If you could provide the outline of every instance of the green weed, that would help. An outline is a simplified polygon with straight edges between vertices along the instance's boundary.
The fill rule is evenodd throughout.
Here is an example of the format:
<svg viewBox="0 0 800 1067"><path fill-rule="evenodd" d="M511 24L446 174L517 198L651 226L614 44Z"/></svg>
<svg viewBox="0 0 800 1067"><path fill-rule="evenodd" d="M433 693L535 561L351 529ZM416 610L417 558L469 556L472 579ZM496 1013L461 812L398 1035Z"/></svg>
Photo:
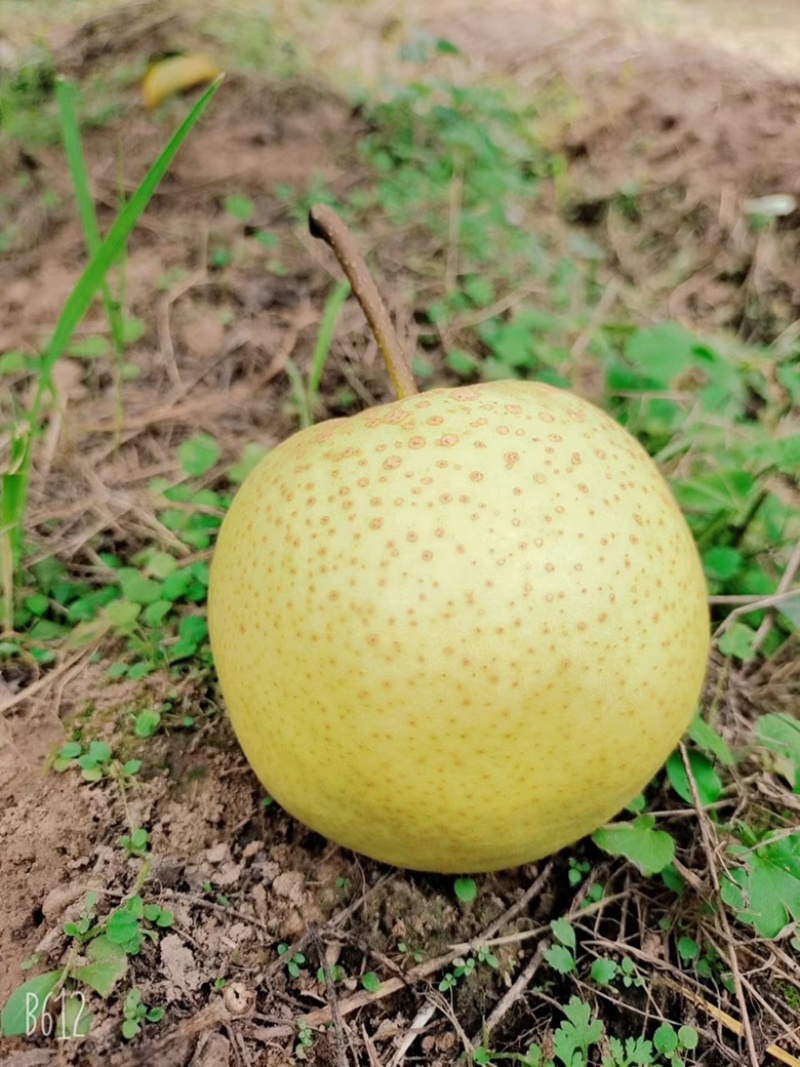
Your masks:
<svg viewBox="0 0 800 1067"><path fill-rule="evenodd" d="M350 293L349 283L343 282L336 285L327 298L317 334L308 380L304 382L303 377L294 360L289 358L286 364L286 372L292 387L291 403L297 414L301 428L307 428L313 424L319 401L319 394L322 377L341 310Z"/></svg>
<svg viewBox="0 0 800 1067"><path fill-rule="evenodd" d="M149 1008L142 1002L140 990L131 987L126 997L123 1008L124 1020L121 1028L123 1037L127 1040L131 1040L140 1034L142 1025L146 1022L158 1022L163 1018L165 1013L163 1007L153 1007Z"/></svg>
<svg viewBox="0 0 800 1067"><path fill-rule="evenodd" d="M103 286L109 271L123 253L129 236L181 145L210 102L219 84L219 78L201 97L148 172L140 185L122 209L104 240L97 245L88 264L64 305L51 338L39 360L32 399L28 408L18 412L18 418L11 426L10 461L0 483L0 581L4 600L3 620L5 630L12 630L14 623L14 585L15 573L21 562L29 479L34 448L43 431L44 403L53 391L52 375L54 367L69 345L74 333L90 306L96 291ZM85 202L85 190L79 177L79 202L83 202L91 243L96 244L91 212ZM75 132L69 112L69 90L63 98L67 105L64 119L69 139ZM77 150L73 148L70 154L78 175Z"/></svg>
<svg viewBox="0 0 800 1067"><path fill-rule="evenodd" d="M460 980L467 979L472 975L479 964L494 970L499 969L500 963L496 955L487 946L479 946L474 956L454 958L452 970L447 972L440 981L438 987L441 992L446 992L455 988Z"/></svg>
<svg viewBox="0 0 800 1067"><path fill-rule="evenodd" d="M85 746L79 741L70 741L63 745L53 760L53 769L61 774L74 766L80 769L83 780L87 782L98 782L108 777L120 781L134 777L141 768L141 760L133 759L122 762L112 757L111 749L106 742L92 741Z"/></svg>
<svg viewBox="0 0 800 1067"><path fill-rule="evenodd" d="M296 952L292 953L289 945L285 943L280 943L277 949L279 956L284 958L288 975L294 979L299 978L307 962L306 956L300 952Z"/></svg>
<svg viewBox="0 0 800 1067"><path fill-rule="evenodd" d="M301 1023L298 1028L297 1039L295 1050L295 1055L297 1059L303 1060L307 1059L307 1052L314 1046L315 1040L313 1032L308 1026Z"/></svg>
<svg viewBox="0 0 800 1067"><path fill-rule="evenodd" d="M30 979L12 992L0 1014L0 1034L7 1037L31 1035L37 1028L52 1027L54 1017L65 1038L87 1035L93 1016L85 1009L85 991L90 990L107 999L129 970L129 957L139 955L145 940L158 941L160 932L173 926L174 915L156 903L145 903L141 896L134 894L123 905L102 918L97 915L97 893L88 893L83 911L77 920L64 923L64 933L74 942L64 967ZM129 1039L139 1031L125 1024L138 1020L156 1021L161 1015L133 1012L133 1001L125 1001L123 1033ZM78 964L79 957L88 962Z"/></svg>
<svg viewBox="0 0 800 1067"><path fill-rule="evenodd" d="M477 882L472 877L460 877L454 880L454 894L461 904L470 904L477 898L478 892Z"/></svg>
<svg viewBox="0 0 800 1067"><path fill-rule="evenodd" d="M455 267L454 257L474 271L492 264L492 275L507 280L542 268L541 239L531 230L512 221L537 197L540 180L549 173L550 159L532 133L534 108L511 101L506 93L486 86L459 86L433 80L403 86L391 99L382 102L362 101L364 116L373 129L361 142L360 153L376 175L371 190L355 201L361 210L377 205L392 225L406 227L412 218L415 227L437 238L445 256L449 248L451 272Z"/></svg>
<svg viewBox="0 0 800 1067"><path fill-rule="evenodd" d="M380 980L375 972L367 972L361 976L360 982L362 986L367 992L374 993L378 992L381 988L381 984Z"/></svg>
<svg viewBox="0 0 800 1067"><path fill-rule="evenodd" d="M334 983L343 981L346 977L346 972L340 965L333 965L329 968L331 979ZM316 975L317 981L320 985L325 985L327 980L325 967L320 966L317 971Z"/></svg>
<svg viewBox="0 0 800 1067"><path fill-rule="evenodd" d="M524 1067L589 1067L590 1063L598 1062L593 1051L605 1045L609 1051L602 1054L600 1060L602 1067L684 1067L684 1054L698 1047L698 1034L691 1026L682 1026L678 1029L665 1022L654 1031L651 1038L620 1038L605 1035L602 1021L593 1018L590 1005L574 995L563 1008L565 1019L553 1035L552 1056L546 1055L542 1046L533 1043L525 1053L508 1053L494 1052L482 1046L473 1050L473 1064L484 1065L506 1061L520 1064Z"/></svg>
<svg viewBox="0 0 800 1067"><path fill-rule="evenodd" d="M397 947L399 953L416 964L422 962L426 957L427 953L421 949L414 949L404 942L400 942Z"/></svg>
<svg viewBox="0 0 800 1067"><path fill-rule="evenodd" d="M130 855L136 857L142 857L147 853L149 840L149 834L147 830L138 826L128 835L123 836L119 841L120 846Z"/></svg>

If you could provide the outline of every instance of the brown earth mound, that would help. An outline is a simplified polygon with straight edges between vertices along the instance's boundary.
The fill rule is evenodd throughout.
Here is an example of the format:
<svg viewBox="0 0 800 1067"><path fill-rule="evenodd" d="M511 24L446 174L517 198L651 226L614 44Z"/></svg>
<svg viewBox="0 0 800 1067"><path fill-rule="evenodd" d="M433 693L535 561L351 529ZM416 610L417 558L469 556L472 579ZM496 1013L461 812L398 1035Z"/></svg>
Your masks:
<svg viewBox="0 0 800 1067"><path fill-rule="evenodd" d="M642 307L665 306L663 310L692 324L732 327L749 340L771 340L795 320L800 302L800 206L761 230L748 221L748 201L780 193L800 200L800 83L719 49L644 35L612 18L598 17L593 3L583 21L553 1L544 5L512 5L483 12L472 11L435 24L431 29L454 42L485 70L510 73L528 97L559 101L571 118L554 126L545 112L542 129L552 146L563 151L570 165L561 207L615 252L620 273L642 291Z"/></svg>

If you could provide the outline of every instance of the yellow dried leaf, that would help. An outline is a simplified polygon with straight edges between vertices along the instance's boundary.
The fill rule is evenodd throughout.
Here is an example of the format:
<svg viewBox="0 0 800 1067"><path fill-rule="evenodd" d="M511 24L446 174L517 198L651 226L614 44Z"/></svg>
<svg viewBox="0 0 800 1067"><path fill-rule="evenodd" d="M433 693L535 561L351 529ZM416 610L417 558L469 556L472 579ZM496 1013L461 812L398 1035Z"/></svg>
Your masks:
<svg viewBox="0 0 800 1067"><path fill-rule="evenodd" d="M151 66L143 80L142 89L145 102L148 108L153 109L170 96L210 81L217 77L220 71L216 63L208 56L198 53L170 57Z"/></svg>

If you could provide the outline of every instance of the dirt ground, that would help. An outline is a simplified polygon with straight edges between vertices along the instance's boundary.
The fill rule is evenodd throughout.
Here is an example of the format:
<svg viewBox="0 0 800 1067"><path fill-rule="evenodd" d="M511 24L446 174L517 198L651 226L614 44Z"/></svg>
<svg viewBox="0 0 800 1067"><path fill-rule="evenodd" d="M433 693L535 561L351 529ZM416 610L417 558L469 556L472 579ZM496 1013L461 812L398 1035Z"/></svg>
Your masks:
<svg viewBox="0 0 800 1067"><path fill-rule="evenodd" d="M37 952L57 966L67 943L61 925L79 912L89 889L111 904L129 893L133 866L115 844L130 824L149 827L154 857L151 891L176 914L176 931L145 947L134 968L146 1001L167 1005L167 1021L150 1028L156 1042L135 1053L119 1041L119 1018L99 1010L88 1042L8 1042L6 1064L280 1065L293 1062L298 1006L318 1025L331 1020L325 989L315 978L319 957L354 974L378 969L393 994L356 1016L369 997L347 978L340 993L350 1021L344 1054L333 1029L319 1034L313 1063L399 1063L405 1035L427 1002L419 984L470 938L519 934L577 905L564 855L548 865L487 877L475 907L459 908L447 879L396 872L336 848L261 801L263 792L245 764L206 676L111 684L89 651L73 653L40 677L32 665L4 671L0 685L0 1005L24 977L21 964ZM613 268L634 312L671 315L692 327L729 327L748 340L791 339L800 309L800 210L758 235L745 223L745 201L778 192L800 198L800 80L791 74L800 49L800 19L791 3L750 5L678 2L650 5L569 4L440 5L424 25L465 50L477 76L513 78L524 92L576 102L542 118L542 132L570 163L560 206L575 227L613 251ZM203 123L182 150L130 243L125 294L129 311L147 325L131 356L141 375L124 388L123 445L113 449L113 382L66 360L59 443L33 489L31 521L45 547L49 519L70 522L62 552L78 561L90 535L124 549L131 529L153 529L147 479L176 470L175 447L190 432L207 429L235 458L245 441L277 442L291 430L283 368L289 356L307 364L332 270L325 256L297 231L274 187L302 188L316 174L333 190L350 182L360 118L336 93L309 81L284 82L232 72ZM14 238L0 260L0 351L39 349L79 272L83 245L60 149L0 145L0 196L14 219ZM168 695L175 709L192 710L200 725L190 736L175 729L150 741L139 787L128 796L49 771L47 759L73 717L91 714L109 740L118 737L131 707L157 705ZM135 110L122 128L88 131L87 153L103 224L113 217L124 151L124 188L132 188L165 139L159 120ZM452 1063L506 990L491 972L455 997L455 1015L437 1000L408 1062ZM224 279L208 267L208 248L238 240L221 200L234 189L256 204L255 224L283 235L285 274L264 273L263 262L243 257ZM116 33L79 30L76 13L57 33L63 72L81 77L93 64L113 62ZM195 18L154 19L148 7L127 18L126 51L180 48L198 32ZM365 70L400 31L387 3L357 14ZM673 993L664 995L662 1010L703 1030L713 1051L704 1064L739 1063L734 1045ZM283 941L314 963L294 985L274 948ZM536 1006L522 1002L503 1025L531 1035L542 1022ZM627 224L604 209L614 197L635 194L637 219ZM366 367L360 388L378 400L387 394L379 371ZM354 318L342 330L358 353L370 350L362 324ZM428 966L397 956L397 942L426 946ZM337 65L321 34L305 43ZM608 892L625 890L625 874L609 872ZM518 942L497 949L503 962L520 956ZM342 378L335 368L326 387L332 397ZM588 843L579 856L606 862ZM48 201L31 194L48 188L60 194ZM301 5L287 22L314 15ZM656 897L640 905L658 914Z"/></svg>

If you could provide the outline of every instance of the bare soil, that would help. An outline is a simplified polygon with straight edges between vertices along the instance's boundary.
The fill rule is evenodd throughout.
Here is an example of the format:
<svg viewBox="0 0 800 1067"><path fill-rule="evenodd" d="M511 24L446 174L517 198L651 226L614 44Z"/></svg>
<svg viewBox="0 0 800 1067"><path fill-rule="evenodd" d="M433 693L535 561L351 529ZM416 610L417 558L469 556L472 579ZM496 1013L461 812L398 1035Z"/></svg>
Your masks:
<svg viewBox="0 0 800 1067"><path fill-rule="evenodd" d="M145 1003L166 1005L166 1021L148 1026L148 1043L127 1047L121 1039L118 997L92 1003L96 1021L86 1042L12 1041L3 1050L7 1064L281 1065L294 1062L298 1017L329 1023L332 999L315 974L322 959L354 975L374 969L392 994L371 1000L350 976L337 990L344 1022L320 1032L308 1059L318 1064L397 1063L417 1014L431 1004L407 1061L452 1064L513 981L485 968L449 1000L435 988L464 941L521 935L495 949L504 965L524 966L532 957L525 934L581 903L568 878L568 858L485 878L475 906L457 905L450 880L391 870L332 846L274 808L267 808L220 709L215 685L203 674L124 685L107 681L106 668L120 650L106 640L39 676L31 664L3 672L0 694L0 1004L25 977L20 965L35 953L51 968L63 962L67 941L61 929L94 888L103 913L130 894L139 866L118 847L119 838L136 824L150 829L154 863L146 893L176 914L176 927L132 962ZM289 216L275 186L302 188L317 175L335 190L351 183L360 119L342 99L314 82L281 83L233 74L180 154L131 241L125 272L127 311L147 324L131 355L140 376L123 387L122 447L116 449L112 376L68 359L60 371L61 407L33 489L31 522L43 554L51 550L51 520L58 520L59 555L80 566L98 538L122 553L160 536L146 485L155 474L177 475L176 445L198 429L213 434L232 461L247 440L273 444L293 430L283 369L289 355L306 367L333 267ZM439 10L426 24L471 55L476 77L501 74L542 99L541 134L570 161L566 188L550 190L543 204L610 249L631 310L643 316L671 315L699 328L729 327L749 340L790 336L800 302L800 210L758 234L745 221L745 201L777 192L800 196L800 81L727 52L656 34L594 9L579 21L559 3ZM0 195L15 223L13 241L0 260L0 351L40 349L85 259L62 150L0 145ZM89 785L50 771L47 759L77 716L117 746L130 743L130 712L166 699L197 718L197 730L169 729L136 751L147 761L134 789ZM103 225L114 216L120 184L131 190L181 114L181 105L158 118L132 108L123 124L87 132L87 156ZM597 921L596 936L637 946L645 967L659 975L667 963L656 925L670 898L648 882L631 896L630 873L582 843L569 855L606 867L607 894L623 901ZM354 314L342 323L323 391L330 413L353 354L365 357L357 384L365 402L387 395L362 323ZM744 1063L740 1046L692 1002L661 984L657 1011L701 1030L706 1064ZM233 190L255 204L254 226L282 235L286 273L276 274L240 247L240 229L221 207ZM498 1024L496 1039L540 1040L557 1018L548 1001L520 996ZM112 64L117 34L75 29L63 42L63 70L79 77L96 64ZM179 17L155 27L133 11L126 21L125 54L185 46L191 32ZM300 979L292 982L275 950L280 942L309 957ZM214 248L237 250L225 272L208 265ZM370 23L377 42L394 32L382 10ZM606 1009L618 1032L631 1024L620 1004ZM400 941L428 953L421 964L397 952ZM775 1020L757 1019L761 1045L775 1036ZM633 991L626 1011L652 1011ZM81 333L103 329L99 310Z"/></svg>

